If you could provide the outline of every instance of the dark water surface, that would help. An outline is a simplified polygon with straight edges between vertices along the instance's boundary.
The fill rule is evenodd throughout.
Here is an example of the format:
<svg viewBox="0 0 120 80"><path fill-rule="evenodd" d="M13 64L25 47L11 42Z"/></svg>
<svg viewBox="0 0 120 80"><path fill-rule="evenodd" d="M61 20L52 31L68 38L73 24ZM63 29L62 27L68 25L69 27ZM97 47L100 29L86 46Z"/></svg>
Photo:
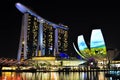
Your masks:
<svg viewBox="0 0 120 80"><path fill-rule="evenodd" d="M16 72L1 72L0 75L0 80L114 80L112 78L110 79L111 78L106 78L105 76L105 72L33 72L35 73L29 72L18 72L20 73Z"/></svg>

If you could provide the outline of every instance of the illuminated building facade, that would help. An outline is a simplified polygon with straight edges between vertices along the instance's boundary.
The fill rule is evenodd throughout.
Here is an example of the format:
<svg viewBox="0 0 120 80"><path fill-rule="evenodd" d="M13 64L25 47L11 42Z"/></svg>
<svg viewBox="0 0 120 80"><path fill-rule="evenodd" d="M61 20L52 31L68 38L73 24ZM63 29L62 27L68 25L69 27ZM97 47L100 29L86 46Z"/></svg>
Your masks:
<svg viewBox="0 0 120 80"><path fill-rule="evenodd" d="M58 29L58 48L59 50L57 51L61 52L66 53L68 45L68 39L67 41L68 37L68 31L62 29Z"/></svg>
<svg viewBox="0 0 120 80"><path fill-rule="evenodd" d="M22 20L23 18L22 23L21 32L19 46L17 60L20 61L21 59L25 60L23 59L28 59L32 57L39 56L56 56L56 54L58 54L62 52L67 52L67 48L68 44L67 40L68 38L68 27L64 25L60 24L56 24L46 20L38 15L34 12L25 6L19 3L16 3L16 6L18 10L24 14Z"/></svg>
<svg viewBox="0 0 120 80"><path fill-rule="evenodd" d="M88 47L86 43L85 42L83 35L78 36L78 40L77 41L79 50L78 51L74 43L73 44L74 47L76 51L82 58L87 60L87 59L91 58L95 58L97 60L101 60L106 59L106 55L107 55L105 43L101 30L102 29L93 29L91 34L90 45L90 50Z"/></svg>
<svg viewBox="0 0 120 80"><path fill-rule="evenodd" d="M90 40L90 46L91 56L94 56L96 59L101 60L105 59L107 55L106 47L104 39L102 33L101 29L93 29L91 35L91 40L90 38L91 42Z"/></svg>

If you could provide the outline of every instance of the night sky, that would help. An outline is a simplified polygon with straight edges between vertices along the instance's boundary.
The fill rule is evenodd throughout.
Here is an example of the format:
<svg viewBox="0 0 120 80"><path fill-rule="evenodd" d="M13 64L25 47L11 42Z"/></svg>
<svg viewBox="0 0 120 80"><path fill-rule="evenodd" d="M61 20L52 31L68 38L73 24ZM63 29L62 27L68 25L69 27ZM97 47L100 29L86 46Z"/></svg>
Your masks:
<svg viewBox="0 0 120 80"><path fill-rule="evenodd" d="M32 0L24 0L22 1L18 1L25 5L32 9L34 11L39 15L49 21L53 22L57 24L61 23L68 26L69 28L69 53L77 54L73 48L73 47L72 43L77 41L77 36L83 34L86 42L89 44L90 38L91 33L92 29L101 29L104 37L107 49L111 48L120 50L120 28L119 30L120 24L120 9L118 8L85 8L78 5L79 6L70 6L74 4L69 4L61 2L57 2L57 1L53 3L49 1L48 2L44 1ZM17 56L18 45L20 36L21 25L22 17L23 14L20 12L18 10L15 6L15 4L17 1L8 0L8 1L1 3L5 6L1 6L0 19L0 57L16 58ZM77 47L77 44L76 45Z"/></svg>

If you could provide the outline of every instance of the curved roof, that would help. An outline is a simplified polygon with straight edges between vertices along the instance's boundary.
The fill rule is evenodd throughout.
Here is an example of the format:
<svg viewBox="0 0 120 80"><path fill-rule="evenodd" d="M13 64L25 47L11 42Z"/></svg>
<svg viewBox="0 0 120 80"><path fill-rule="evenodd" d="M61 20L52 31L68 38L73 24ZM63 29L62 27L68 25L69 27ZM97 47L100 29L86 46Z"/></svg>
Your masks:
<svg viewBox="0 0 120 80"><path fill-rule="evenodd" d="M43 23L43 22L47 22L48 24L55 25L52 27L57 28L61 28L67 30L68 30L68 27L64 25L58 25L52 22L48 21L40 16L30 9L24 5L20 3L16 3L15 5L18 10L23 13L29 13L34 16L37 17L38 20Z"/></svg>

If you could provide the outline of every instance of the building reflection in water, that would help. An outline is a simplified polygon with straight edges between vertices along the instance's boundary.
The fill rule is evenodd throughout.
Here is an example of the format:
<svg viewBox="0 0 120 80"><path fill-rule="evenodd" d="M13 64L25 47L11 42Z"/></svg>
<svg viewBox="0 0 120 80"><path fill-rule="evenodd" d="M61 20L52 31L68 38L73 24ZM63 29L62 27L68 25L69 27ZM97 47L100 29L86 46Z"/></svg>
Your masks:
<svg viewBox="0 0 120 80"><path fill-rule="evenodd" d="M109 79L104 76L104 72L34 72L36 73L29 72L23 72L19 73L11 72L2 72L0 76L0 80L111 80Z"/></svg>

